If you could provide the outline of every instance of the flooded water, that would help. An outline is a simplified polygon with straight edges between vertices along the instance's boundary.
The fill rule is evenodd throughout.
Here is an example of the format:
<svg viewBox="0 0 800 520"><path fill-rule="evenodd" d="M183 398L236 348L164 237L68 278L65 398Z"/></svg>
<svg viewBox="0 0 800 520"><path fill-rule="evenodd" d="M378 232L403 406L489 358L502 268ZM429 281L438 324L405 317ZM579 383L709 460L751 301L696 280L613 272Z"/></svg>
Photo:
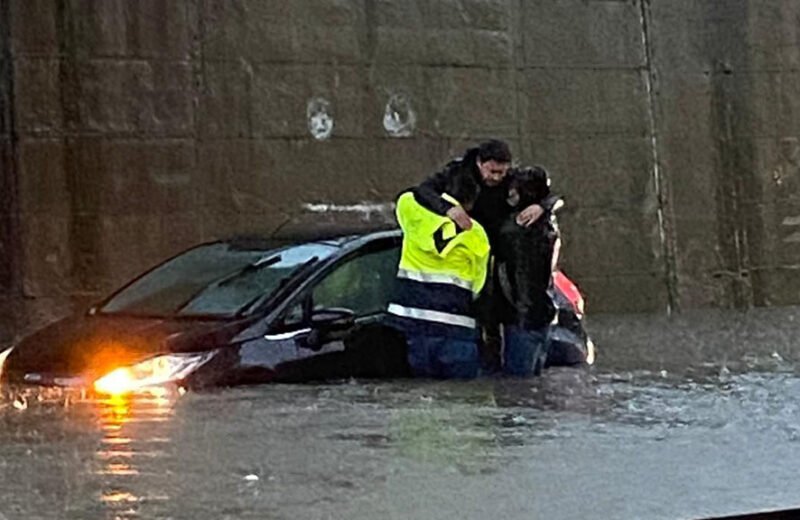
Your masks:
<svg viewBox="0 0 800 520"><path fill-rule="evenodd" d="M598 365L589 370L557 369L536 380L483 379L469 382L395 381L375 382L351 381L320 385L266 385L181 395L175 392L132 399L86 400L80 394L46 391L8 394L0 400L0 519L148 519L154 518L197 519L368 519L381 518L450 519L696 518L800 506L800 489L796 476L800 458L800 387L791 329L778 336L738 334L723 322L716 328L698 323L667 321L629 331L627 344L619 334L619 317L595 324L600 354ZM757 315L749 332L765 324ZM695 338L679 344L673 334Z"/></svg>

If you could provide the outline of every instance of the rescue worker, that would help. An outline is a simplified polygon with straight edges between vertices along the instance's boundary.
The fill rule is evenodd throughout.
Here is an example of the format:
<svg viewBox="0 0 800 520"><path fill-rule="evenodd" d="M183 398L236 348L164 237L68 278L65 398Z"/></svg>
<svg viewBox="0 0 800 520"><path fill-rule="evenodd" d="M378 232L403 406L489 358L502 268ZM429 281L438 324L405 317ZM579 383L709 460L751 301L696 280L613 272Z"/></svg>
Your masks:
<svg viewBox="0 0 800 520"><path fill-rule="evenodd" d="M554 252L560 236L553 212L547 211L536 223L526 227L519 224L513 212L500 227L495 254L497 263L498 281L502 294L500 315L503 326L503 372L508 375L519 376L539 375L546 361L548 332L556 311L550 292L551 277L555 263ZM542 167L536 167L511 171L509 201L517 211L536 203L546 207L558 207L551 199L548 174Z"/></svg>
<svg viewBox="0 0 800 520"><path fill-rule="evenodd" d="M479 294L485 283L490 249L486 232L478 222L470 221L469 229L460 226L448 217L439 215L420 205L411 192L405 192L398 198L396 213L403 237L395 297L388 307L398 328L406 335L408 346L408 362L413 375L423 377L446 378L472 378L479 374L479 360L477 347L478 331L472 309L473 299ZM440 196L452 206L469 210L477 197L480 187L473 176L457 176L447 180L446 191Z"/></svg>
<svg viewBox="0 0 800 520"><path fill-rule="evenodd" d="M430 176L413 190L416 201L438 215L447 216L464 229L470 229L472 219L480 223L486 230L490 243L494 247L500 227L513 210L507 203L509 180L506 174L511 165L512 155L508 145L503 141L492 139L466 150L463 156L447 164L444 169ZM487 373L500 370L501 339L494 270L490 268L490 278L476 305L476 309L482 329L479 346L483 368ZM453 204L441 196L448 182L458 177L471 177L480 183L480 192L469 215L463 208ZM546 210L536 203L517 213L516 217L521 225L532 225Z"/></svg>

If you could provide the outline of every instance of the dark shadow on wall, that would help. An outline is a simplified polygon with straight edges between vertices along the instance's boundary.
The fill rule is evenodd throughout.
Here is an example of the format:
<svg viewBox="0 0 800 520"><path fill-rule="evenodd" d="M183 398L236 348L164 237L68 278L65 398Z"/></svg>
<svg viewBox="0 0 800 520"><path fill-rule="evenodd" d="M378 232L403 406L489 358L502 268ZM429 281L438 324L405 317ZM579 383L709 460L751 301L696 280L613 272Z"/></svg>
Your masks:
<svg viewBox="0 0 800 520"><path fill-rule="evenodd" d="M753 106L748 41L748 2L744 0L734 0L723 3L709 3L706 17L710 28L706 44L713 66L711 70L711 130L716 146L713 176L716 186L717 235L720 266L716 277L725 279L725 302L732 307L742 309L765 305L764 285L758 281L759 266L763 265L763 221L758 205L762 198L762 188L757 172L752 130L755 118ZM732 12L738 16L728 16Z"/></svg>
<svg viewBox="0 0 800 520"><path fill-rule="evenodd" d="M102 265L100 251L99 191L98 174L102 161L98 154L101 140L81 136L82 124L79 102L82 98L81 76L79 69L82 56L80 54L85 47L79 39L81 34L77 27L75 5L68 0L57 0L56 28L59 51L59 67L60 99L65 150L64 162L70 211L69 232L69 245L73 268L72 279L73 285L81 291L95 291L102 275ZM83 56L84 62L89 58Z"/></svg>
<svg viewBox="0 0 800 520"><path fill-rule="evenodd" d="M19 288L20 245L19 222L17 194L18 169L17 152L17 140L13 100L14 96L14 70L11 45L11 22L10 18L11 0L0 0L0 290L6 295L17 293Z"/></svg>

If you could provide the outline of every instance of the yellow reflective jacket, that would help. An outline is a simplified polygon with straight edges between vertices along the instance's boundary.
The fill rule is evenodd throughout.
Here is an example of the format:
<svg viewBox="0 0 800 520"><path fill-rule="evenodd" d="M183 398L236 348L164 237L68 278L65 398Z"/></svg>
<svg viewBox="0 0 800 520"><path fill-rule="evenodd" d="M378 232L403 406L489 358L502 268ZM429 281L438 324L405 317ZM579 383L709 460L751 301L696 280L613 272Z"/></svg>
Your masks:
<svg viewBox="0 0 800 520"><path fill-rule="evenodd" d="M457 278L457 285L465 285L476 295L480 292L486 282L487 268L490 251L489 241L484 228L474 220L471 230L460 230L449 217L436 214L417 203L412 192L406 192L400 196L397 202L396 215L404 235L399 270L422 276L431 275L438 281L448 277ZM452 203L458 205L454 198L444 193L443 197Z"/></svg>

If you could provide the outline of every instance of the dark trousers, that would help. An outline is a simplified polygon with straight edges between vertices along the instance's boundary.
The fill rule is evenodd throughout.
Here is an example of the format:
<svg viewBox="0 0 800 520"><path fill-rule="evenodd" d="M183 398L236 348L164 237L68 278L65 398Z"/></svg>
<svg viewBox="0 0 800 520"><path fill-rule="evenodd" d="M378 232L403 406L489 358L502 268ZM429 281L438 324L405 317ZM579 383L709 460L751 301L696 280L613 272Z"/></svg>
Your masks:
<svg viewBox="0 0 800 520"><path fill-rule="evenodd" d="M501 316L503 312L499 290L496 281L496 269L492 260L486 283L479 297L474 304L475 311L479 325L479 332L478 347L482 373L489 374L500 372L502 362L501 353L502 349Z"/></svg>
<svg viewBox="0 0 800 520"><path fill-rule="evenodd" d="M547 353L547 328L541 329L528 329L515 325L506 325L504 329L503 373L507 375L522 377L540 374L545 365Z"/></svg>
<svg viewBox="0 0 800 520"><path fill-rule="evenodd" d="M408 345L408 360L412 375L419 377L442 378L459 378L464 379L477 377L480 369L476 333L462 327L441 325L432 327L429 323L419 320L401 318L394 321L404 334ZM447 328L453 328L453 334L448 333Z"/></svg>

